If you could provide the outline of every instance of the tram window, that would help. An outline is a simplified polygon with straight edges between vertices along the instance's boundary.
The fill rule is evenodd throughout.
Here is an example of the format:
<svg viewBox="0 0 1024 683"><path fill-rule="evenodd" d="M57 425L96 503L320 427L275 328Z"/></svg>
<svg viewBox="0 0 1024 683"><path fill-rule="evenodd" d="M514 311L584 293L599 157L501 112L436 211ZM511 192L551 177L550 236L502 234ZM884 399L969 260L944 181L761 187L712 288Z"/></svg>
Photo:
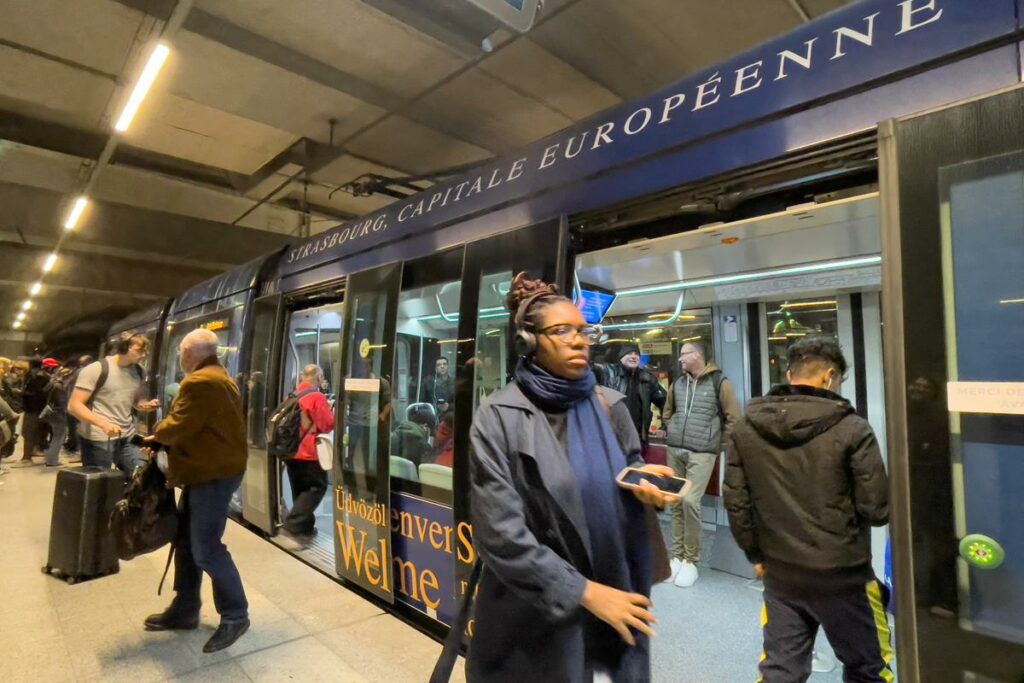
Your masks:
<svg viewBox="0 0 1024 683"><path fill-rule="evenodd" d="M285 368L281 400L298 385L303 368L311 364L317 365L324 371L325 385L321 388L333 404L337 389L335 385L340 376L342 315L343 303L296 311L291 314L288 329L287 346L285 350Z"/></svg>
<svg viewBox="0 0 1024 683"><path fill-rule="evenodd" d="M640 350L641 366L645 367L657 377L660 384L667 390L681 372L678 359L684 343L699 342L713 349L713 328L711 308L683 309L682 294L663 294L618 298L602 322L602 328L606 336L601 345L593 349L592 359L598 372L606 365L619 362L625 344L635 344ZM660 410L654 406L653 428L661 422Z"/></svg>
<svg viewBox="0 0 1024 683"><path fill-rule="evenodd" d="M807 336L822 336L838 340L838 303L835 298L819 297L810 299L770 302L766 304L768 364L770 385L774 386L786 383L787 359L787 349L794 341Z"/></svg>
<svg viewBox="0 0 1024 683"><path fill-rule="evenodd" d="M403 287L399 295L394 359L393 406L390 441L390 470L392 478L420 483L420 494L450 504L454 455L454 416L455 382L458 345L472 340L458 340L459 312L461 293L462 249L446 252L405 264L402 276Z"/></svg>
<svg viewBox="0 0 1024 683"><path fill-rule="evenodd" d="M510 354L508 345L510 317L505 308L505 301L513 275L512 270L483 274L481 278L479 299L480 303L476 334L476 350L474 378L474 412L481 402L507 384Z"/></svg>
<svg viewBox="0 0 1024 683"><path fill-rule="evenodd" d="M180 384L186 374L180 369L179 346L183 338L190 332L196 329L203 328L213 331L218 339L218 361L233 375L236 371L238 347L232 344L232 330L236 339L240 337L242 321L243 306L237 307L211 315L169 324L163 378L163 407L166 415L178 393Z"/></svg>

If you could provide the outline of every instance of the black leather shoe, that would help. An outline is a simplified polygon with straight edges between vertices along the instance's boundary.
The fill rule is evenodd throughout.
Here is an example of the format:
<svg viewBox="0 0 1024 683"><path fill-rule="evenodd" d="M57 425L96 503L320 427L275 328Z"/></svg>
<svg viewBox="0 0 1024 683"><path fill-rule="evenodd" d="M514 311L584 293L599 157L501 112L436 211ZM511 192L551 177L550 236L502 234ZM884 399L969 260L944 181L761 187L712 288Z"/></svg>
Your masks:
<svg viewBox="0 0 1024 683"><path fill-rule="evenodd" d="M240 622L220 624L214 633L204 646L203 653L211 653L228 648L233 644L249 629L250 621L247 619Z"/></svg>
<svg viewBox="0 0 1024 683"><path fill-rule="evenodd" d="M153 631L180 630L193 630L197 628L199 623L199 619L198 615L191 617L186 617L177 612L168 609L161 613L149 615L146 619L144 623L146 630Z"/></svg>

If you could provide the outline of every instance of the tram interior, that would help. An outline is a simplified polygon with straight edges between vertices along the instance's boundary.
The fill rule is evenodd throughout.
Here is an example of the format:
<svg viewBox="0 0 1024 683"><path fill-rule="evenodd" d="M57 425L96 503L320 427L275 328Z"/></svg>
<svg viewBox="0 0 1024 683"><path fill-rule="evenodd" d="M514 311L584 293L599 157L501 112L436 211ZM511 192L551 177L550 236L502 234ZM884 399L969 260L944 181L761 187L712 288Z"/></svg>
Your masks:
<svg viewBox="0 0 1024 683"><path fill-rule="evenodd" d="M597 362L617 363L623 342L639 345L643 364L667 390L681 373L678 360L682 345L689 341L703 341L736 389L741 405L785 380L785 352L791 341L811 334L836 337L852 365L855 345L880 351L881 324L876 315L880 278L878 201L875 194L649 240L643 240L580 255L575 264L580 291L609 291L617 294L602 321L607 340L594 350ZM652 595L659 623L653 645L654 676L659 680L750 680L761 648L761 584L732 539L721 495L721 458L703 499L703 535L698 583L686 589L669 583L655 586ZM872 421L884 449L884 413L881 366L852 369L842 392ZM841 671L823 634L818 637L813 681L840 681ZM665 461L665 434L656 408L651 426L649 460ZM878 576L882 576L887 529L877 530L873 542ZM667 542L672 542L669 515L662 513L662 526Z"/></svg>
<svg viewBox="0 0 1024 683"><path fill-rule="evenodd" d="M341 371L341 344L343 304L337 303L292 312L289 319L285 347L280 402L299 385L303 371L310 363L318 366L323 370L324 384L321 388L333 409L336 399L337 385ZM328 472L328 490L316 512L316 524L317 534L309 545L300 551L311 561L333 571L334 563L333 519L333 498L334 470ZM279 463L280 499L280 519L293 503L291 483L283 463Z"/></svg>

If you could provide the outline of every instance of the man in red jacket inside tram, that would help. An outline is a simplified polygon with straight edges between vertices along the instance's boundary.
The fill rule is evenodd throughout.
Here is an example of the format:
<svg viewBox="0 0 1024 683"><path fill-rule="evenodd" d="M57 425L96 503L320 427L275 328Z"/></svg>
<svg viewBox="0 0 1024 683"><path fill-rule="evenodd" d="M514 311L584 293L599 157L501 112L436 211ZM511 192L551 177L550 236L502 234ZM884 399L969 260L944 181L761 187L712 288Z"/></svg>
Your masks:
<svg viewBox="0 0 1024 683"><path fill-rule="evenodd" d="M312 363L305 367L300 381L295 391L301 411L301 440L295 458L285 461L292 494L293 504L283 523L284 531L302 545L308 545L316 536L316 511L327 490L328 478L318 460L316 449L317 436L321 434L332 434L335 427L334 412L320 388L324 385L323 369Z"/></svg>

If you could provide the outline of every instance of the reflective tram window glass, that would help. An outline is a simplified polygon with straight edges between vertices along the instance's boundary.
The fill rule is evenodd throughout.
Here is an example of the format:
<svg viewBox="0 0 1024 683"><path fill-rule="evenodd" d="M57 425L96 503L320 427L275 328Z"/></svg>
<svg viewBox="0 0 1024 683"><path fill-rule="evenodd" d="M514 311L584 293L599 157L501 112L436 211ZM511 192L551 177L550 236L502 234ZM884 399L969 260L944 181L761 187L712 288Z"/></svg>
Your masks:
<svg viewBox="0 0 1024 683"><path fill-rule="evenodd" d="M234 377L238 371L237 364L238 349L236 343L241 337L243 306L239 306L213 314L169 324L164 357L163 390L163 406L165 416L178 393L179 387L186 374L180 369L179 346L183 338L192 330L203 328L213 331L218 339L218 360Z"/></svg>
<svg viewBox="0 0 1024 683"><path fill-rule="evenodd" d="M807 336L823 336L839 341L838 302L837 298L825 296L808 299L770 302L766 304L768 364L770 386L774 386L787 383L786 374L788 368L787 357L788 347L797 340Z"/></svg>
<svg viewBox="0 0 1024 683"><path fill-rule="evenodd" d="M505 309L505 299L508 293L513 274L511 270L483 274L481 278L479 294L480 309L478 315L476 335L476 350L474 374L474 412L481 402L507 384L513 352L509 347L511 317Z"/></svg>
<svg viewBox="0 0 1024 683"><path fill-rule="evenodd" d="M667 390L680 373L679 356L685 343L698 342L713 349L713 331L712 312L710 308L684 309L683 295L678 293L660 293L651 295L617 298L602 322L602 329L605 335L604 341L592 350L592 360L598 373L602 372L605 366L619 362L625 345L634 344L640 349L641 367L645 367L657 377L660 384ZM664 436L656 431L661 421L660 409L652 405L654 416L651 425L652 437Z"/></svg>
<svg viewBox="0 0 1024 683"><path fill-rule="evenodd" d="M391 478L420 483L420 495L450 503L454 454L454 420L455 378L461 287L461 250L408 264L403 269L403 287L399 297L395 345L392 431L390 437L390 472Z"/></svg>
<svg viewBox="0 0 1024 683"><path fill-rule="evenodd" d="M1024 153L1013 153L941 168L939 174L947 360L948 394L954 499L953 510L957 533L959 614L963 628L1024 644L1024 534L1021 530L1020 490L1024 485L1024 240ZM926 380L915 380L913 388L919 393Z"/></svg>

